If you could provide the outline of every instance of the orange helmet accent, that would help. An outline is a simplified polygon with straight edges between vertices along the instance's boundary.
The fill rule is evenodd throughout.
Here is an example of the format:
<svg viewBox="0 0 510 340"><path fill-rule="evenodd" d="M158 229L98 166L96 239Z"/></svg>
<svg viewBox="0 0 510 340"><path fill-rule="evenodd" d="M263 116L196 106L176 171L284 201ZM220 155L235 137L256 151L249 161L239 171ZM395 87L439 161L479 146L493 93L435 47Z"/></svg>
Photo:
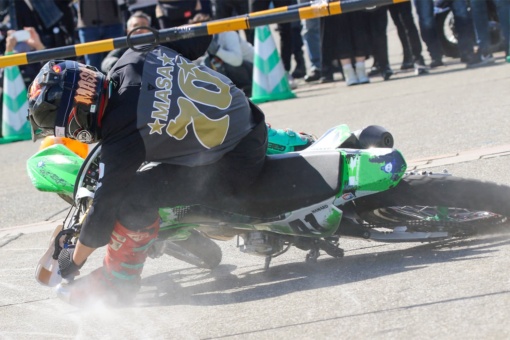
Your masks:
<svg viewBox="0 0 510 340"><path fill-rule="evenodd" d="M88 154L89 149L87 144L65 137L61 137L47 136L42 141L39 150L41 150L53 145L58 144L62 144L82 158L86 158Z"/></svg>

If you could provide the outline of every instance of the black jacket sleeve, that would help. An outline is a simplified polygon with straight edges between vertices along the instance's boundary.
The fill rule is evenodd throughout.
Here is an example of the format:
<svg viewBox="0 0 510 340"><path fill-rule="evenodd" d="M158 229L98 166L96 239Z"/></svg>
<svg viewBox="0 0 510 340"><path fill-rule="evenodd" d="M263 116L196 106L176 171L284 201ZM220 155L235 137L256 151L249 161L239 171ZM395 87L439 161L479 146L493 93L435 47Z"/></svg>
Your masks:
<svg viewBox="0 0 510 340"><path fill-rule="evenodd" d="M101 64L101 71L106 74L110 73L109 72L114 66L122 55L126 52L127 48L124 48L120 49L115 49L109 52L105 58L103 60Z"/></svg>

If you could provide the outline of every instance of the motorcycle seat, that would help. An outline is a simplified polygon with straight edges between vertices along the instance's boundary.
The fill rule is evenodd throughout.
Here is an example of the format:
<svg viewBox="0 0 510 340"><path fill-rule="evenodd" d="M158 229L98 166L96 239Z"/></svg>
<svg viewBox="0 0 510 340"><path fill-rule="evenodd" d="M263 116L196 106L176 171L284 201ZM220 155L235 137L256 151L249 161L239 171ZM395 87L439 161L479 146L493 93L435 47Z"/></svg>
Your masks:
<svg viewBox="0 0 510 340"><path fill-rule="evenodd" d="M331 151L315 151L293 152L284 154L268 156L262 172L257 180L250 189L222 203L224 209L231 212L255 217L269 218L325 200L338 194L341 186L341 156L339 151Z"/></svg>

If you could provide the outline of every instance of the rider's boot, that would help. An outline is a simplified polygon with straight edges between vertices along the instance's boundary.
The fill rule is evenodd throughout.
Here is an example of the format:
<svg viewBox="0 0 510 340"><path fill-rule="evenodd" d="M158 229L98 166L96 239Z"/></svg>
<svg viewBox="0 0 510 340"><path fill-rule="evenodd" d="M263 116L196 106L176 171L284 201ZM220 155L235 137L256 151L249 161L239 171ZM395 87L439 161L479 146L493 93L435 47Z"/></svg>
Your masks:
<svg viewBox="0 0 510 340"><path fill-rule="evenodd" d="M58 296L74 305L85 305L99 300L108 304L117 305L130 304L140 289L141 281L141 274L149 249L158 235L159 227L159 220L146 228L136 231L129 230L117 222L112 233L110 243L108 244L103 266L95 270L85 277L67 284L63 284L57 289Z"/></svg>
<svg viewBox="0 0 510 340"><path fill-rule="evenodd" d="M274 129L267 123L268 133L268 147L267 154L280 154L295 151L300 151L305 149L311 145L316 141L316 137L310 134L302 132L298 133L290 129Z"/></svg>

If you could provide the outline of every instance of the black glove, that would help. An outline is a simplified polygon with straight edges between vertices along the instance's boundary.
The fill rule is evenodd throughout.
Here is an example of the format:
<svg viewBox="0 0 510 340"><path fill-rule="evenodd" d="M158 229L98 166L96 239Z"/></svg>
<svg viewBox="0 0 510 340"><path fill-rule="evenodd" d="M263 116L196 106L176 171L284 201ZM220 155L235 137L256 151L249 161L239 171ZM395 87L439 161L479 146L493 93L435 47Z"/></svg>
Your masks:
<svg viewBox="0 0 510 340"><path fill-rule="evenodd" d="M216 37L214 37L209 46L207 50L207 52L211 55L216 55L216 54L220 48L220 45L219 45Z"/></svg>
<svg viewBox="0 0 510 340"><path fill-rule="evenodd" d="M79 273L79 271L86 261L85 261L80 265L76 265L72 258L73 258L74 248L65 248L61 250L58 258L58 262L61 276L66 279L74 279Z"/></svg>

